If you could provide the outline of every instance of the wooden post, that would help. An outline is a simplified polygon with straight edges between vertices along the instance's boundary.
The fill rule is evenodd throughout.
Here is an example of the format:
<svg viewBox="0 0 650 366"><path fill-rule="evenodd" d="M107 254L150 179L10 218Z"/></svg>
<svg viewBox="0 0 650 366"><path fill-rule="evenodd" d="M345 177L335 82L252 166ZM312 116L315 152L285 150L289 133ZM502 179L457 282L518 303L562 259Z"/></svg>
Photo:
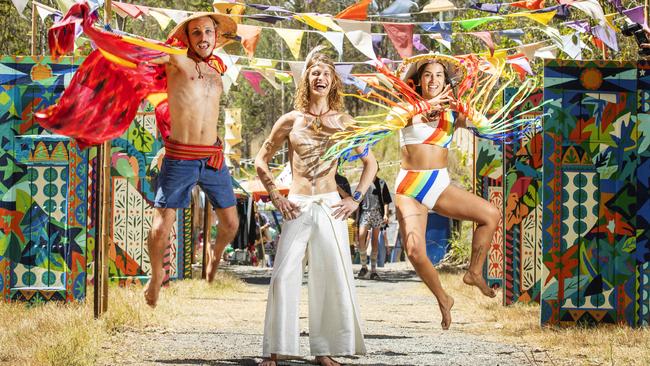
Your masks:
<svg viewBox="0 0 650 366"><path fill-rule="evenodd" d="M210 201L205 194L204 218L203 227L203 251L202 256L203 260L202 269L202 279L207 279L207 268L210 259L209 254L210 242L211 226L212 214L211 216L212 209Z"/></svg>
<svg viewBox="0 0 650 366"><path fill-rule="evenodd" d="M111 215L110 208L110 191L112 187L110 174L111 162L111 141L106 141L98 149L97 159L99 171L99 182L98 187L101 193L98 204L98 208L100 213L99 230L99 240L96 244L95 254L94 301L94 316L97 318L108 309L108 280L107 253L110 237L110 232L109 223ZM111 0L106 0L104 11L104 22L109 25L112 15Z"/></svg>
<svg viewBox="0 0 650 366"><path fill-rule="evenodd" d="M31 55L34 56L36 55L36 49L37 33L38 29L37 24L37 11L36 6L34 2L32 2L32 14L31 23L32 21L31 28Z"/></svg>

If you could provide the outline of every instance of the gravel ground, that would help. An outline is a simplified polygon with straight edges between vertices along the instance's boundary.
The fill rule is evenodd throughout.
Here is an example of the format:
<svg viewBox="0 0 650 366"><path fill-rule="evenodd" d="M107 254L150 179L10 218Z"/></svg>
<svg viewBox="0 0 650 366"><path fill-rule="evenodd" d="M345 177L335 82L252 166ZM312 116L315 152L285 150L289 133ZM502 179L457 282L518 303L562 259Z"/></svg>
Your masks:
<svg viewBox="0 0 650 366"><path fill-rule="evenodd" d="M460 309L452 312L454 320L450 331L440 330L440 317L437 304L407 263L390 264L381 271L382 281L355 280L365 329L365 339L368 355L336 359L348 365L525 365L558 364L558 360L550 361L543 351L523 345L497 343L463 331L467 324ZM256 365L260 360L264 314L271 270L242 266L224 266L224 270L231 271L247 283L245 290L219 298L198 298L184 299L179 304L179 313L167 327L119 333L104 342L100 365ZM301 306L301 348L303 359L281 361L279 365L305 365L314 359L309 356L306 289L304 285ZM160 301L165 301L164 288Z"/></svg>

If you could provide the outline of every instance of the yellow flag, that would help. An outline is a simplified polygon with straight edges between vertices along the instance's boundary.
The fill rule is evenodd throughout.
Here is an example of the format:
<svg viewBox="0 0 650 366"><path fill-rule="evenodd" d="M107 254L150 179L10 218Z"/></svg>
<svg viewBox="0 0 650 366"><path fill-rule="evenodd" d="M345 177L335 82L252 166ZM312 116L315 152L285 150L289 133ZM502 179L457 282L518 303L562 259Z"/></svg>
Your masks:
<svg viewBox="0 0 650 366"><path fill-rule="evenodd" d="M557 12L556 10L553 11L541 13L533 13L527 12L508 14L504 16L519 17L526 17L536 21L544 25L547 25Z"/></svg>
<svg viewBox="0 0 650 366"><path fill-rule="evenodd" d="M327 25L323 24L321 18L320 20L321 17L314 15L301 14L297 14L293 16L296 17L294 18L320 31L327 31L328 29Z"/></svg>
<svg viewBox="0 0 650 366"><path fill-rule="evenodd" d="M304 32L303 30L289 29L275 28L275 29L279 36L283 38L290 50L295 59L299 59L300 57L301 42L303 37Z"/></svg>
<svg viewBox="0 0 650 366"><path fill-rule="evenodd" d="M491 57L488 55L487 59L490 63L496 67L498 67L504 64L507 56L507 50L501 49L499 50L495 50L494 54Z"/></svg>

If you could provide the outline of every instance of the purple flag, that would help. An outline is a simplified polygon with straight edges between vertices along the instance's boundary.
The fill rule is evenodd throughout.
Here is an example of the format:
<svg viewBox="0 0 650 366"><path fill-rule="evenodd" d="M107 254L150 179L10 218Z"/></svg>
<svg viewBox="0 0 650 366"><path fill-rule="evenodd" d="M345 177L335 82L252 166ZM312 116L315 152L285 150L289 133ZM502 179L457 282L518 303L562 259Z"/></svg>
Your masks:
<svg viewBox="0 0 650 366"><path fill-rule="evenodd" d="M500 10L503 5L502 3L492 4L487 4L478 2L474 2L469 5L470 8L487 12L497 14Z"/></svg>
<svg viewBox="0 0 650 366"><path fill-rule="evenodd" d="M581 33L587 33L591 31L591 28L588 21L586 20L575 20L577 21L573 21L564 23L562 24L566 26L576 30Z"/></svg>
<svg viewBox="0 0 650 366"><path fill-rule="evenodd" d="M592 34L600 39L611 49L618 52L619 49L616 37L616 33L608 26L598 25L592 28Z"/></svg>
<svg viewBox="0 0 650 366"><path fill-rule="evenodd" d="M445 41L450 42L452 41L452 22L443 22L433 21L435 22L420 24L420 27L427 32L440 33Z"/></svg>
<svg viewBox="0 0 650 366"><path fill-rule="evenodd" d="M624 16L625 15L631 20L636 23L643 25L645 27L647 27L646 20L645 22L644 6L639 6L631 9L625 10L623 12Z"/></svg>

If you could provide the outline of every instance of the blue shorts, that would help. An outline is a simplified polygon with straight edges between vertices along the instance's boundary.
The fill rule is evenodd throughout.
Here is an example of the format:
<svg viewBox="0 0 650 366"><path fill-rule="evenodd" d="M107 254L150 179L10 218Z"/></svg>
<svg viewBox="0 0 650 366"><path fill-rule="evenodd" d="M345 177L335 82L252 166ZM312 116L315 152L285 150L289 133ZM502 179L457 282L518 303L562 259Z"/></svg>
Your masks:
<svg viewBox="0 0 650 366"><path fill-rule="evenodd" d="M157 188L154 205L157 208L187 208L190 204L192 188L197 184L201 187L214 207L219 208L226 208L236 205L236 200L228 167L224 163L220 171L207 166L208 159L186 160L179 160L165 157L156 183Z"/></svg>

